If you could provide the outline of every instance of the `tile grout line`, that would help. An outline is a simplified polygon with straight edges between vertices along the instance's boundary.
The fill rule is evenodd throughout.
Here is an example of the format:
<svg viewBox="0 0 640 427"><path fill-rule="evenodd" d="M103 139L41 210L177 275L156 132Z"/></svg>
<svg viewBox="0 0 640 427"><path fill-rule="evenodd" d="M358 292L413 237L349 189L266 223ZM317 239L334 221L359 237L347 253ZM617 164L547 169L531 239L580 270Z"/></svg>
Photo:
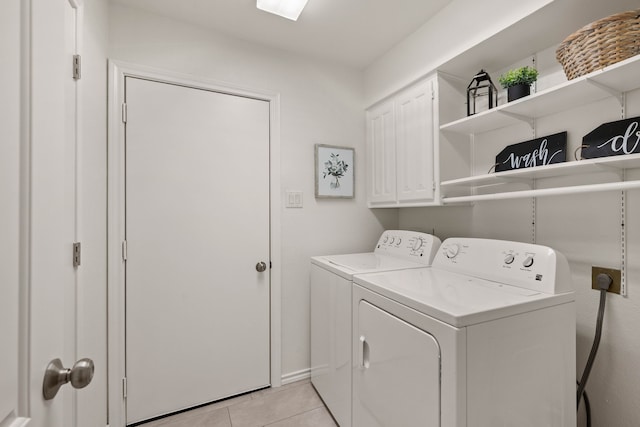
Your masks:
<svg viewBox="0 0 640 427"><path fill-rule="evenodd" d="M229 407L229 406L223 408L225 409L227 414L227 418L229 422L229 426L232 427L233 427L233 425L230 414ZM234 405L229 405L232 406Z"/></svg>
<svg viewBox="0 0 640 427"><path fill-rule="evenodd" d="M315 411L324 407L324 405L323 405L316 407L287 417L273 422L271 423L260 426L261 427L268 427L295 417Z"/></svg>

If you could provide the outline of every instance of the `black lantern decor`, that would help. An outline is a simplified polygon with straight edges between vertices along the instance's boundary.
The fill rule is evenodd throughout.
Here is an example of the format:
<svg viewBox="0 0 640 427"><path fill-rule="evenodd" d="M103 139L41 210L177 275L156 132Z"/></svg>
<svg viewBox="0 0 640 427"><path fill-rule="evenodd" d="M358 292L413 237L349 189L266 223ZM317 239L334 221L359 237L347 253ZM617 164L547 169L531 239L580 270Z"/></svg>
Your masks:
<svg viewBox="0 0 640 427"><path fill-rule="evenodd" d="M467 88L467 117L477 113L477 104L478 98L486 97L487 99L488 110L496 106L497 106L497 90L488 73L482 68L473 78Z"/></svg>

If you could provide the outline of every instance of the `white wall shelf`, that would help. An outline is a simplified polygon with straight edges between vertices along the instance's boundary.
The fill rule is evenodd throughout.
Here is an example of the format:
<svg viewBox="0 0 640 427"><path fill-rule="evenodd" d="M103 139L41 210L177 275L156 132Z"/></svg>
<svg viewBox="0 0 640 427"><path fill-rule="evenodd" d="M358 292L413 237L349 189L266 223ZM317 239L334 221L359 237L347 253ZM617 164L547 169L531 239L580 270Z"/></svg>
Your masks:
<svg viewBox="0 0 640 427"><path fill-rule="evenodd" d="M609 191L620 191L640 188L640 179L633 181L624 181L608 183L603 183L562 187L517 191L466 196L450 197L443 197L442 202L447 205L482 201L540 197L585 193L591 193Z"/></svg>
<svg viewBox="0 0 640 427"><path fill-rule="evenodd" d="M429 207L442 206L442 203L437 201L425 202L405 202L393 201L395 202L381 203L368 203L368 208L399 208L420 207Z"/></svg>
<svg viewBox="0 0 640 427"><path fill-rule="evenodd" d="M561 112L610 97L615 96L620 102L622 93L639 87L638 76L640 76L640 56L637 56L556 86L478 114L441 125L440 130L465 134L480 133L509 126L523 120L531 121L538 118Z"/></svg>
<svg viewBox="0 0 640 427"><path fill-rule="evenodd" d="M640 168L640 154L625 155L573 161L542 166L512 170L445 181L441 183L441 189L452 188L469 188L526 181L543 178L549 178L574 175L582 173L593 173L634 168Z"/></svg>
<svg viewBox="0 0 640 427"><path fill-rule="evenodd" d="M627 155L581 160L536 167L464 177L441 182L442 204L454 204L493 200L500 200L610 191L619 191L640 188L640 180L624 181L622 171L626 169L640 168L640 154ZM439 130L462 135L471 135L499 129L524 121L534 128L536 119L569 110L608 98L616 98L622 107L624 103L624 93L640 88L640 55L515 101L502 105L490 110L441 125ZM618 173L620 181L537 189L533 185L536 179L568 177L578 174L586 174L612 171ZM522 183L529 185L529 189L513 191L500 187L505 184ZM467 195L446 197L447 190L465 190ZM484 188L485 194L473 194L475 190Z"/></svg>

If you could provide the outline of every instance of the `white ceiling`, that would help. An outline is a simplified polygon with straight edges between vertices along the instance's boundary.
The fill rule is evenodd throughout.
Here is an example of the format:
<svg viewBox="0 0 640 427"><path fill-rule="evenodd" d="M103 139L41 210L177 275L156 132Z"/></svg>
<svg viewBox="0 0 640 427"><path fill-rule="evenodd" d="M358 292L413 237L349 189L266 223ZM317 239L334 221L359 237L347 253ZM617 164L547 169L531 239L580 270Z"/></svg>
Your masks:
<svg viewBox="0 0 640 427"><path fill-rule="evenodd" d="M337 62L361 69L367 66L404 38L416 30L451 0L309 0L298 21L294 22L256 9L255 0L111 0L117 3L152 12L216 30L241 39L281 49Z"/></svg>

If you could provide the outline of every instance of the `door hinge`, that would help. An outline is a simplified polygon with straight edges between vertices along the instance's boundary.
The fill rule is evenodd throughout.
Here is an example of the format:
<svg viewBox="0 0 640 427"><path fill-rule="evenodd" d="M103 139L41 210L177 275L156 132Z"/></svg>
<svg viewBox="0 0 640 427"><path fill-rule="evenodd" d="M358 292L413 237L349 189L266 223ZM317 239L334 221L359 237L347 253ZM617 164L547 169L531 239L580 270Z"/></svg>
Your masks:
<svg viewBox="0 0 640 427"><path fill-rule="evenodd" d="M127 123L127 105L128 104L124 103L122 105L122 121L123 123Z"/></svg>
<svg viewBox="0 0 640 427"><path fill-rule="evenodd" d="M80 242L76 242L74 243L73 244L73 265L75 269L81 265L81 244Z"/></svg>
<svg viewBox="0 0 640 427"><path fill-rule="evenodd" d="M122 259L123 261L127 261L127 242L126 240L122 242Z"/></svg>
<svg viewBox="0 0 640 427"><path fill-rule="evenodd" d="M79 55L73 55L72 66L72 70L73 79L78 81L81 77L81 56Z"/></svg>
<svg viewBox="0 0 640 427"><path fill-rule="evenodd" d="M432 88L431 94L432 96L432 100L436 99L435 98L435 92Z"/></svg>
<svg viewBox="0 0 640 427"><path fill-rule="evenodd" d="M122 380L122 391L123 399L126 399L127 397L127 379L125 376Z"/></svg>

